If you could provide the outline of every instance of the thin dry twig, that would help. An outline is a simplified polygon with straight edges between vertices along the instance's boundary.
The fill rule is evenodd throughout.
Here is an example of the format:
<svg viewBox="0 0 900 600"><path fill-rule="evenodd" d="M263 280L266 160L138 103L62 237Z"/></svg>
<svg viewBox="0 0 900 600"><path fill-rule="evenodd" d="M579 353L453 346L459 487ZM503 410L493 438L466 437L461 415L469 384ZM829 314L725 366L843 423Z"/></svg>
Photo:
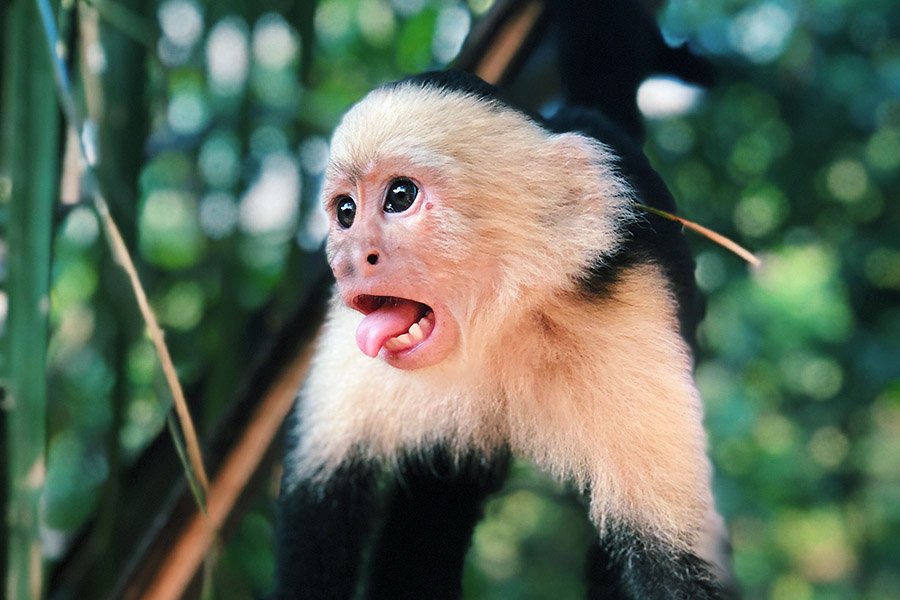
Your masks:
<svg viewBox="0 0 900 600"><path fill-rule="evenodd" d="M729 238L699 224L684 218L662 210L643 204L635 203L636 207L650 213L678 223L700 234L737 255L754 267L760 266L761 260L752 253Z"/></svg>
<svg viewBox="0 0 900 600"><path fill-rule="evenodd" d="M101 195L95 191L94 196L95 207L102 220L109 244L115 259L127 274L141 314L147 326L148 333L157 352L167 384L172 394L175 408L185 440L189 458L205 497L208 492L209 485L202 458L196 433L186 400L165 341L163 332L149 303L133 262L118 228L109 211L107 204ZM201 507L205 511L205 501Z"/></svg>

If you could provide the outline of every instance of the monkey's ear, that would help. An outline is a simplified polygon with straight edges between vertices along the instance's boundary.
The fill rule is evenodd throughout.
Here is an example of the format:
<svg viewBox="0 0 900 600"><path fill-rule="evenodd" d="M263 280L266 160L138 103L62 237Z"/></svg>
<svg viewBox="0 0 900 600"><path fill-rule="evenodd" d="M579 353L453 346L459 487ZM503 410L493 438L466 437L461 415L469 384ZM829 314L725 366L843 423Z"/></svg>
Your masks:
<svg viewBox="0 0 900 600"><path fill-rule="evenodd" d="M630 204L631 189L628 183L618 172L616 155L606 146L595 139L576 133L561 133L553 136L550 142L550 168L555 170L559 181L564 181L570 188L573 195L589 202L596 202L599 197L612 211L607 217L616 221L626 213L620 212Z"/></svg>
<svg viewBox="0 0 900 600"><path fill-rule="evenodd" d="M553 191L544 197L551 199L552 207L559 218L552 221L552 246L566 248L566 256L577 261L562 270L567 273L577 272L599 256L611 253L622 241L623 225L633 218L632 191L626 180L617 172L615 155L600 142L577 133L563 133L551 136L546 154L546 172Z"/></svg>
<svg viewBox="0 0 900 600"><path fill-rule="evenodd" d="M607 147L596 140L577 133L568 132L554 135L551 142L552 146L552 151L561 168L569 171L574 167L579 171L583 172L599 166L608 169L615 161L615 156ZM583 169L576 168L581 165Z"/></svg>

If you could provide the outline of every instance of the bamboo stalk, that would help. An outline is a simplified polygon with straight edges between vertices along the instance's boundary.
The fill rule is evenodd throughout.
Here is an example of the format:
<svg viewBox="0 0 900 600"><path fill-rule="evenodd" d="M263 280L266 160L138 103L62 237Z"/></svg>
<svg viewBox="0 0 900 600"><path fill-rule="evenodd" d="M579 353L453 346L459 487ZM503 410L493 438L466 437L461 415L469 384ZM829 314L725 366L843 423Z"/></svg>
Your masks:
<svg viewBox="0 0 900 600"><path fill-rule="evenodd" d="M40 499L46 472L46 367L51 249L52 207L58 194L59 116L52 83L51 66L43 47L40 26L34 4L20 0L6 7L9 18L3 41L2 165L2 171L11 181L7 238L9 262L9 314L5 344L7 392L5 402L9 492L7 516L8 535L4 541L8 546L5 593L10 600L38 599L42 596L44 576L40 537Z"/></svg>

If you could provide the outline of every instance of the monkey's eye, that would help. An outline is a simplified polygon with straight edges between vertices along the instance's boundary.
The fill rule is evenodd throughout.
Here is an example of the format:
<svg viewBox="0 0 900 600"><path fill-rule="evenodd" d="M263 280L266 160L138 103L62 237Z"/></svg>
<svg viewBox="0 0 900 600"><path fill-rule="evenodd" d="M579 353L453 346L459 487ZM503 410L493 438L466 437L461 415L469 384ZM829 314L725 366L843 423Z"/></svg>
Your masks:
<svg viewBox="0 0 900 600"><path fill-rule="evenodd" d="M355 218L357 208L353 199L348 196L344 196L337 199L336 206L337 220L341 227L345 229L351 227Z"/></svg>
<svg viewBox="0 0 900 600"><path fill-rule="evenodd" d="M417 185L407 178L397 178L390 183L386 194L383 211L389 213L396 213L403 212L410 208L416 199L418 192Z"/></svg>

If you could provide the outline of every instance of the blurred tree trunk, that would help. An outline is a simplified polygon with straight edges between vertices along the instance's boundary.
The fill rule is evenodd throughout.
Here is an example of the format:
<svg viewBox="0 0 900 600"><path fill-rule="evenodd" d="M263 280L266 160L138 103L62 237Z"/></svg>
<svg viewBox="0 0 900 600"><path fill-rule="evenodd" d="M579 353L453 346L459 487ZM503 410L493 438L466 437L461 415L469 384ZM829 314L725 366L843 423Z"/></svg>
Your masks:
<svg viewBox="0 0 900 600"><path fill-rule="evenodd" d="M3 42L2 121L2 172L9 217L7 225L9 310L5 343L7 393L5 401L8 473L7 552L6 595L11 600L41 597L44 577L40 537L40 498L46 474L46 349L47 345L51 248L52 210L58 194L60 129L59 114L47 45L35 4L27 0L17 0L7 4Z"/></svg>
<svg viewBox="0 0 900 600"><path fill-rule="evenodd" d="M134 249L135 237L138 177L145 160L145 144L149 129L147 94L148 75L146 65L148 48L101 17L99 24L99 41L103 49L102 94L102 112L91 115L99 121L101 155L98 171L102 187L127 245ZM135 19L144 19L152 25L152 4L137 0L118 0L119 10L127 9Z"/></svg>
<svg viewBox="0 0 900 600"><path fill-rule="evenodd" d="M148 48L108 19L100 18L87 19L84 10L81 45L99 44L103 50L102 71L96 71L86 59L81 66L89 115L98 124L100 153L98 171L101 188L128 247L134 252L137 244L136 234L139 178L145 159L146 140L149 128L147 93L147 64ZM106 318L111 320L115 334L109 349L113 353L108 357L115 372L111 401L112 417L106 443L109 475L103 490L90 545L95 554L92 568L85 575L84 589L99 597L111 588L119 574L105 567L130 548L122 548L116 534L122 520L134 516L121 504L122 482L122 459L119 436L129 396L128 385L127 358L132 342L143 335L143 325L137 318L134 300L121 269L110 256L104 255L102 269L101 303L107 307ZM117 1L117 10L126 12L136 21L145 17L152 25L152 4L137 0Z"/></svg>

